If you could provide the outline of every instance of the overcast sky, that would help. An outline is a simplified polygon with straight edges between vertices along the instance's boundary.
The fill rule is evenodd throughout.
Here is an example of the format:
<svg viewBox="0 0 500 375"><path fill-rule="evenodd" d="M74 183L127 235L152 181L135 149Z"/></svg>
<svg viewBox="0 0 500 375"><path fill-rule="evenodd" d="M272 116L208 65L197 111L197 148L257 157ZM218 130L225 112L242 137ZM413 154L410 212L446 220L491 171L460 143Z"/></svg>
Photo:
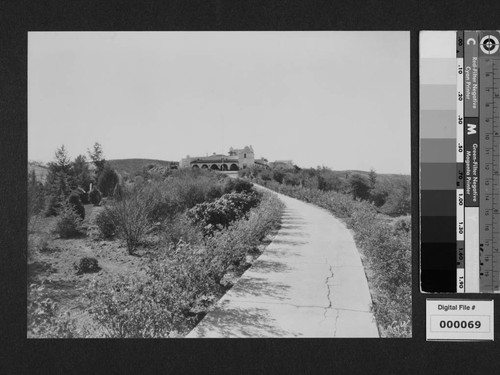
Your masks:
<svg viewBox="0 0 500 375"><path fill-rule="evenodd" d="M302 167L327 166L335 170L375 168L378 173L410 173L410 59L409 32L202 32L36 33L30 32L28 43L28 159L46 162L53 160L55 149L64 144L72 158L85 153L96 141L102 144L106 159L145 158L177 161L189 154L193 156L227 152L229 147L240 148L251 144L257 157L265 157L269 160L290 159Z"/></svg>

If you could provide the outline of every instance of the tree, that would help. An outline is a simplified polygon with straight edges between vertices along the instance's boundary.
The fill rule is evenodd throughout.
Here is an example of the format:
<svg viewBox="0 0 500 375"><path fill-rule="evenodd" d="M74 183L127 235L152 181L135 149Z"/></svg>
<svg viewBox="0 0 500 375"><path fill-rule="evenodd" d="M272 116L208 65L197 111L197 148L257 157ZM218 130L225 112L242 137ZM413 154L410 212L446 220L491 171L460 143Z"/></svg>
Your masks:
<svg viewBox="0 0 500 375"><path fill-rule="evenodd" d="M71 161L67 154L65 147L63 145L55 151L55 161L48 163L48 171L46 185L48 195L47 200L47 210L46 215L55 215L62 201L64 201L69 195L74 186L73 170Z"/></svg>
<svg viewBox="0 0 500 375"><path fill-rule="evenodd" d="M55 158L53 162L48 162L49 174L52 172L54 173L61 172L68 175L71 173L72 165L71 161L68 155L64 145L63 145L55 151Z"/></svg>
<svg viewBox="0 0 500 375"><path fill-rule="evenodd" d="M281 184L285 175L284 171L281 169L274 169L272 173L272 178L277 182Z"/></svg>
<svg viewBox="0 0 500 375"><path fill-rule="evenodd" d="M341 181L330 168L322 166L322 168L317 170L318 178L318 187L320 190L329 191L333 190L337 191L340 189Z"/></svg>
<svg viewBox="0 0 500 375"><path fill-rule="evenodd" d="M97 180L103 171L106 163L106 161L104 158L102 147L98 142L94 142L93 150L88 150L88 153L89 157L92 161L96 168L95 177Z"/></svg>
<svg viewBox="0 0 500 375"><path fill-rule="evenodd" d="M37 180L34 168L29 174L28 183L28 200L27 204L28 212L28 218L39 213L43 210L44 206L44 195L43 184Z"/></svg>
<svg viewBox="0 0 500 375"><path fill-rule="evenodd" d="M86 157L84 155L80 155L73 161L73 168L75 184L77 187L81 187L87 189L92 181L90 172L89 167L87 163Z"/></svg>
<svg viewBox="0 0 500 375"><path fill-rule="evenodd" d="M383 211L387 214L397 216L402 215L406 215L410 214L411 210L411 187L409 181L405 180L397 181L393 186L393 190L390 195L389 195L385 204L383 207Z"/></svg>
<svg viewBox="0 0 500 375"><path fill-rule="evenodd" d="M373 189L374 189L377 181L377 175L374 168L371 168L369 174L370 188Z"/></svg>
<svg viewBox="0 0 500 375"><path fill-rule="evenodd" d="M358 174L352 174L349 179L350 189L351 187L351 192L354 198L358 198L363 200L367 200L370 196L369 191L370 193L370 183L368 178L362 175Z"/></svg>

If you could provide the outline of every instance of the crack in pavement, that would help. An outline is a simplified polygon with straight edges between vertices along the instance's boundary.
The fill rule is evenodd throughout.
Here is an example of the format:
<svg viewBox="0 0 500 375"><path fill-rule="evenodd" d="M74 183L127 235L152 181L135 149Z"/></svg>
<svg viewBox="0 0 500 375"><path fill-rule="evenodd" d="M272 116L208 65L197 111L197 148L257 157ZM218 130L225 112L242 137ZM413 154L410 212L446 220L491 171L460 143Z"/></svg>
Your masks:
<svg viewBox="0 0 500 375"><path fill-rule="evenodd" d="M325 258L325 263L328 264L330 273L330 275L326 277L325 284L326 287L328 291L327 295L327 299L329 303L329 305L325 308L324 315L324 322L327 318L326 315L328 311L328 310L332 308L331 293L331 289L329 284L329 280L334 277L333 272L332 265L328 263L328 259Z"/></svg>
<svg viewBox="0 0 500 375"><path fill-rule="evenodd" d="M340 314L339 314L338 310L335 310L334 328L333 337L336 337L337 331L337 325L338 319Z"/></svg>
<svg viewBox="0 0 500 375"><path fill-rule="evenodd" d="M286 305L291 306L297 308L310 308L325 309L325 307L323 306L309 305L296 305L291 303L283 302L274 302L264 301L246 300L242 300L239 302L244 303L262 304L277 305ZM225 301L221 302L224 303Z"/></svg>

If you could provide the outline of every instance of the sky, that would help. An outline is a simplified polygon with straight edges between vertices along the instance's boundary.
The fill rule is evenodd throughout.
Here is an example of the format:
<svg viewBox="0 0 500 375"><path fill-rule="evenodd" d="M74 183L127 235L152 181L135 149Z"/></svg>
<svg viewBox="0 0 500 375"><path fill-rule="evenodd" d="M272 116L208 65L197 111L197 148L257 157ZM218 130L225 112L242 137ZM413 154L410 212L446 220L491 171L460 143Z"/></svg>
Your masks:
<svg viewBox="0 0 500 375"><path fill-rule="evenodd" d="M57 148L64 145L71 159L83 154L97 142L101 143L106 159L141 158L178 161L187 155L200 156L214 153L227 153L230 147L237 148L252 145L257 158L264 157L270 160L291 160L302 168L325 166L337 170L375 170L380 173L410 173L410 45L409 32L333 32L29 32L28 37L28 159L43 162L52 161Z"/></svg>

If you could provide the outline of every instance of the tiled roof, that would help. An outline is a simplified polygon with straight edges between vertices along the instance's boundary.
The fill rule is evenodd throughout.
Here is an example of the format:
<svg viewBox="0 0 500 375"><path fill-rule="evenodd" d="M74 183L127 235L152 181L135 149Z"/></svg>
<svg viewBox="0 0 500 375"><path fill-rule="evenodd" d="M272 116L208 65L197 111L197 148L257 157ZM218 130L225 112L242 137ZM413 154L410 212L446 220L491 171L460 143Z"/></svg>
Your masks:
<svg viewBox="0 0 500 375"><path fill-rule="evenodd" d="M202 157L198 157L194 158L189 162L192 163L229 163L238 162L238 158L236 158L228 156L223 156L221 157L217 155L212 155L214 156Z"/></svg>

